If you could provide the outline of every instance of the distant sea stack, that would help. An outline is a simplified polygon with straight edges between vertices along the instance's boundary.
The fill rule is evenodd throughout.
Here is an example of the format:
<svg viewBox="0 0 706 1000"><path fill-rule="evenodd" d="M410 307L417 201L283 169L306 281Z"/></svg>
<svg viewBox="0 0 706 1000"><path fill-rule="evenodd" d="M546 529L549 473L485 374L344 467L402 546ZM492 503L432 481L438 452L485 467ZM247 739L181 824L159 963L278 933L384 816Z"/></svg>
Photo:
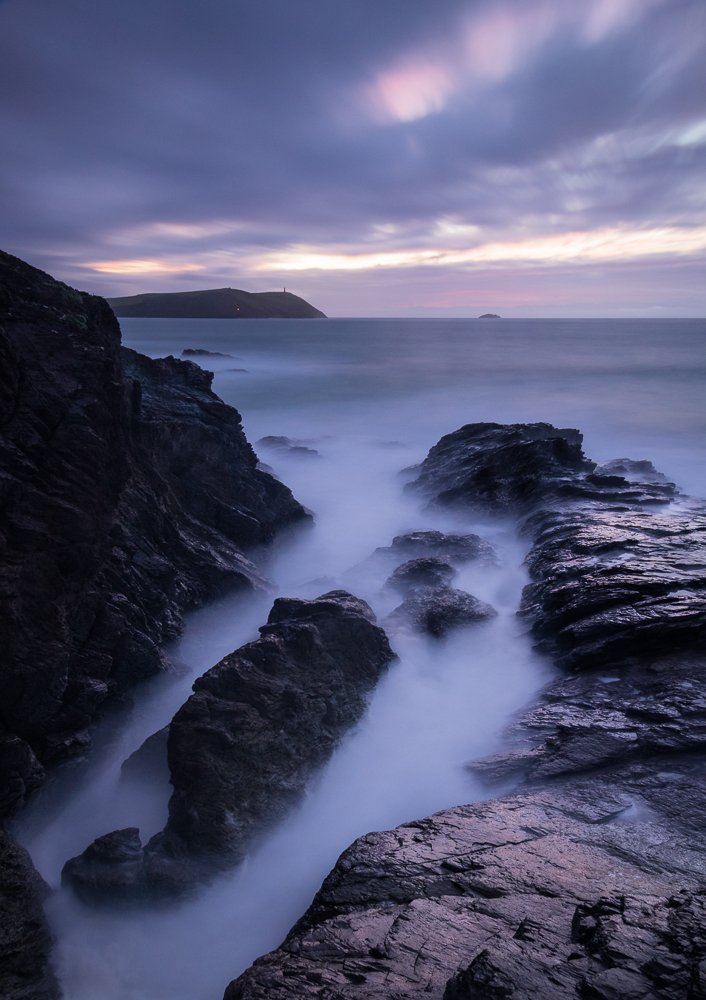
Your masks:
<svg viewBox="0 0 706 1000"><path fill-rule="evenodd" d="M126 297L107 299L117 317L214 319L289 318L305 319L326 318L324 314L300 297L286 291L251 293L238 289L223 288L215 289L168 293L147 293Z"/></svg>
<svg viewBox="0 0 706 1000"><path fill-rule="evenodd" d="M498 319L502 318L497 314L491 313L485 313L487 314L483 314L478 318L483 319Z"/></svg>

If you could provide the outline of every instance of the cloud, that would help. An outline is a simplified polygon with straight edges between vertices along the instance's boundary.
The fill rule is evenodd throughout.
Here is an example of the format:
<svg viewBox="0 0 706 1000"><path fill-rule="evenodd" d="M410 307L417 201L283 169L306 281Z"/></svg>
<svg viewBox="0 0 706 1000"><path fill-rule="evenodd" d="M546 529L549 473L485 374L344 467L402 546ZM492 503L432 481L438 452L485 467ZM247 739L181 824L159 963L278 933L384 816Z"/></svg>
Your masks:
<svg viewBox="0 0 706 1000"><path fill-rule="evenodd" d="M502 264L630 261L653 256L691 255L706 250L706 226L698 227L668 227L646 230L607 229L590 232L571 232L510 242L493 242L462 250L430 249L354 254L329 254L303 248L284 252L255 265L255 270L278 271L333 270L362 270L387 267L392 268L425 266L444 267L471 264Z"/></svg>
<svg viewBox="0 0 706 1000"><path fill-rule="evenodd" d="M200 5L144 0L99 6L86 0L16 2L0 4L0 179L4 247L69 280L91 280L95 289L133 291L211 283L248 285L305 266L298 274L339 274L352 285L368 274L451 274L455 268L526 268L530 260L558 275L558 261L571 259L573 267L701 255L688 236L706 223L703 177L706 161L706 6L696 0L434 0L299 0L259 0L201 0ZM411 295L400 278L400 305Z"/></svg>

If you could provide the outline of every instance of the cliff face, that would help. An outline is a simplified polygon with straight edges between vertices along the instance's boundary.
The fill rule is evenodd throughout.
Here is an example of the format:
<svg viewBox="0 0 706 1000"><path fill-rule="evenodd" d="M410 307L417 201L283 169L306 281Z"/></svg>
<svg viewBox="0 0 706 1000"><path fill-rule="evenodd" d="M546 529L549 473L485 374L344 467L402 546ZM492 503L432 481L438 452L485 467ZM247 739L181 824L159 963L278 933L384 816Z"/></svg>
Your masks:
<svg viewBox="0 0 706 1000"><path fill-rule="evenodd" d="M264 588L267 584L245 554L248 548L270 542L279 529L308 517L285 486L256 468L256 456L243 435L239 414L210 391L211 375L192 363L168 358L154 361L120 347L120 329L105 300L76 291L9 255L0 254L0 644L4 652L0 680L0 815L10 813L42 779L44 767L85 749L91 740L87 731L110 699L163 668L162 644L179 636L184 611L234 586Z"/></svg>
<svg viewBox="0 0 706 1000"><path fill-rule="evenodd" d="M325 318L324 314L302 298L286 291L253 293L237 289L224 288L171 293L145 293L128 297L112 298L108 300L116 315L121 317L170 318L226 318L239 319L262 318Z"/></svg>
<svg viewBox="0 0 706 1000"><path fill-rule="evenodd" d="M533 540L521 614L539 645L565 673L512 723L505 751L468 765L497 792L519 784L515 791L361 838L342 855L308 910L279 949L263 957L226 989L226 1000L381 998L447 1000L558 1000L575 995L591 1000L702 1000L706 995L706 897L703 878L706 838L706 503L682 497L648 462L614 461L601 468L583 458L580 433L545 425L474 424L443 438L423 463L414 488L430 503L519 518L521 530Z"/></svg>

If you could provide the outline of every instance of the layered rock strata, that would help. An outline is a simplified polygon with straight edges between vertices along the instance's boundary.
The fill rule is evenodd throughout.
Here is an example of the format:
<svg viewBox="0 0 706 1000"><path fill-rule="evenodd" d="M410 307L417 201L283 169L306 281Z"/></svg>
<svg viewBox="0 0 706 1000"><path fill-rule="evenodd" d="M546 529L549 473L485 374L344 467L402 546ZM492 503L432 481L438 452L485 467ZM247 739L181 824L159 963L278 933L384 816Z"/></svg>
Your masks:
<svg viewBox="0 0 706 1000"><path fill-rule="evenodd" d="M470 425L441 440L421 467L415 488L434 506L460 506L504 518L517 517L534 542L528 560L531 582L524 593L522 615L539 645L569 675L552 683L510 728L511 748L470 766L490 782L521 783L516 791L362 838L341 856L310 908L279 950L263 957L225 992L227 1000L310 996L329 1000L358 997L544 1000L578 996L593 1000L695 1000L706 996L706 650L702 617L706 611L705 505L682 496L646 462L616 461L600 468L584 459L580 434L543 425Z"/></svg>
<svg viewBox="0 0 706 1000"><path fill-rule="evenodd" d="M108 701L164 667L163 645L180 635L183 612L230 588L268 586L246 552L271 541L278 530L308 517L286 487L256 468L257 459L243 433L239 414L210 391L211 375L194 364L170 358L153 360L121 347L119 325L103 299L73 290L16 258L0 253L0 640L4 658L0 674L0 806L6 816L41 782L45 768L87 750L91 727Z"/></svg>
<svg viewBox="0 0 706 1000"><path fill-rule="evenodd" d="M241 861L255 836L273 825L299 800L311 775L326 761L344 733L360 719L366 707L366 698L393 657L386 637L366 603L345 592L336 590L315 600L277 599L259 639L231 653L194 683L194 693L176 714L169 728L167 749L173 789L167 826L142 849L137 830L131 828L103 836L64 867L64 880L86 901L179 897L199 883Z"/></svg>

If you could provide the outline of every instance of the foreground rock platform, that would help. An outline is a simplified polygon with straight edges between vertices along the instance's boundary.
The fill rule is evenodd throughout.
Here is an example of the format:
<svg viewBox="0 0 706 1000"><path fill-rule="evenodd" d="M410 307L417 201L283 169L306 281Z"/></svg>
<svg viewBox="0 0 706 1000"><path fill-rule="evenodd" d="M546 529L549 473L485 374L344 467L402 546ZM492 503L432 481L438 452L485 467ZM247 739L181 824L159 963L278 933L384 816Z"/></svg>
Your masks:
<svg viewBox="0 0 706 1000"><path fill-rule="evenodd" d="M225 991L226 1000L287 997L467 1000L552 1000L575 996L596 1000L700 1000L706 996L706 613L705 504L683 496L646 461L617 460L599 468L583 456L580 432L547 425L474 424L446 436L431 451L410 488L432 507L464 509L487 517L514 518L533 544L527 560L531 580L522 597L521 620L563 673L510 726L503 751L468 766L499 796L361 838L344 853L307 911L280 948L260 959Z"/></svg>
<svg viewBox="0 0 706 1000"><path fill-rule="evenodd" d="M394 656L368 605L344 591L333 591L315 600L277 599L259 639L236 650L194 682L194 693L172 719L166 745L173 789L167 827L142 848L136 828L106 834L64 866L63 880L85 901L92 903L177 898L242 860L254 836L273 826L300 798L312 774L327 761L343 734L363 716L368 695Z"/></svg>

